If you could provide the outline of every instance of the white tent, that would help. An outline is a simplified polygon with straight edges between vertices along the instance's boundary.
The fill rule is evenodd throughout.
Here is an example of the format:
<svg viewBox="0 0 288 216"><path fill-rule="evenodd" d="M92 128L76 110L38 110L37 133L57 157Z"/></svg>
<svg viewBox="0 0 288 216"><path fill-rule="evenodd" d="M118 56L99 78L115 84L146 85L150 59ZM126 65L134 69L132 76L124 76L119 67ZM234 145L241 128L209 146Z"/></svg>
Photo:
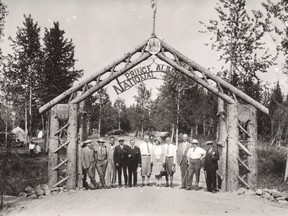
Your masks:
<svg viewBox="0 0 288 216"><path fill-rule="evenodd" d="M11 131L11 132L15 134L16 134L16 139L17 139L21 142L26 142L26 136L27 136L24 130L18 126Z"/></svg>

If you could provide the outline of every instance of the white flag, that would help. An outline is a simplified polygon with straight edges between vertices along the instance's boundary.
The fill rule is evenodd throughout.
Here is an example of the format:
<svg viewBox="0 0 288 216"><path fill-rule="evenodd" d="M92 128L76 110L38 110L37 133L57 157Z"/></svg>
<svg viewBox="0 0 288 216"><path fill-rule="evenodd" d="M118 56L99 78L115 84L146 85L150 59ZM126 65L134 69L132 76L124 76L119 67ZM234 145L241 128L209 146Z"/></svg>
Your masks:
<svg viewBox="0 0 288 216"><path fill-rule="evenodd" d="M151 0L151 6L154 12L155 14L157 10L157 0Z"/></svg>

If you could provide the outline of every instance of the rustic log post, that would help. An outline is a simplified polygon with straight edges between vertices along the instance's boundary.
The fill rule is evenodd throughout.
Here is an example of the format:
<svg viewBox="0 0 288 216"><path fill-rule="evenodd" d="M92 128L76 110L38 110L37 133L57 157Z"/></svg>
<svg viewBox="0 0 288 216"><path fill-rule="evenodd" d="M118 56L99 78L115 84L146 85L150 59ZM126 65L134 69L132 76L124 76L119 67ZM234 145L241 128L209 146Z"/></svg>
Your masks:
<svg viewBox="0 0 288 216"><path fill-rule="evenodd" d="M81 155L82 149L80 145L80 142L82 142L86 140L87 138L87 114L85 108L86 108L85 104L85 100L79 103L79 125L80 123L79 132L79 137L80 139L77 145L77 186L78 188L82 188L83 187L82 176L82 166Z"/></svg>
<svg viewBox="0 0 288 216"><path fill-rule="evenodd" d="M238 185L239 167L237 159L239 155L238 142L239 135L238 126L238 116L237 105L235 104L228 104L227 107L227 130L228 134L227 153L227 190L230 191L235 191L238 189Z"/></svg>
<svg viewBox="0 0 288 216"><path fill-rule="evenodd" d="M288 146L286 146L287 155L286 160L286 167L285 171L284 182L287 182L288 178Z"/></svg>
<svg viewBox="0 0 288 216"><path fill-rule="evenodd" d="M78 136L77 130L77 126L78 104L69 104L69 117L68 122L69 124L67 132L68 132L67 136L67 140L70 141L67 147L67 157L69 160L67 163L67 176L69 177L67 181L67 188L70 189L75 189L76 187L77 166L77 134Z"/></svg>
<svg viewBox="0 0 288 216"><path fill-rule="evenodd" d="M255 189L257 185L257 169L258 171L257 162L257 151L256 153L257 147L257 109L250 105L248 105L250 111L251 117L251 118L248 123L247 127L247 131L250 136L247 139L248 143L247 148L249 151L251 155L249 156L247 162L248 162L248 166L251 171L252 172L248 173L248 182L249 186L253 189Z"/></svg>
<svg viewBox="0 0 288 216"><path fill-rule="evenodd" d="M48 183L50 187L51 187L56 184L58 179L58 175L57 170L53 170L53 168L57 166L58 160L58 153L53 151L58 148L59 142L59 138L57 134L56 136L56 133L59 129L59 122L57 116L56 110L56 106L54 106L50 111L50 127L49 132L50 130L49 144L48 163Z"/></svg>
<svg viewBox="0 0 288 216"><path fill-rule="evenodd" d="M226 180L227 178L227 131L226 118L224 108L224 100L218 97L218 141L217 139L218 148L220 156L219 163L218 177L220 178L222 182L221 185L221 189L225 191L227 190Z"/></svg>

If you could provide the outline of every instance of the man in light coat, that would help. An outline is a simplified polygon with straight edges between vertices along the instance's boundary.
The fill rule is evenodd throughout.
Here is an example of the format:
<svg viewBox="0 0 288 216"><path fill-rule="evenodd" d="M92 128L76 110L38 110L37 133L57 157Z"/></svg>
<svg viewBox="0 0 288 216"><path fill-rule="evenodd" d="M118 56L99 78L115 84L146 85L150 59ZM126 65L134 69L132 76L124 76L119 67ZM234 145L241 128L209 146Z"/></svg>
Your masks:
<svg viewBox="0 0 288 216"><path fill-rule="evenodd" d="M111 136L113 137L110 137L110 142L107 147L107 159L108 161L106 173L106 184L108 189L112 187L113 188L116 181L116 169L113 156L114 155L115 145L115 137Z"/></svg>
<svg viewBox="0 0 288 216"><path fill-rule="evenodd" d="M95 179L95 160L93 150L91 144L92 144L92 140L85 140L82 145L81 158L83 174L83 187L85 187L87 189L91 188L87 182L87 174L89 178L95 189L97 188L97 185Z"/></svg>
<svg viewBox="0 0 288 216"><path fill-rule="evenodd" d="M181 177L181 184L180 189L184 189L187 187L188 171L188 164L187 154L188 150L192 147L192 145L188 140L188 136L187 134L183 134L183 138L182 136L183 142L179 144L178 148L177 157L177 163L179 167L180 165Z"/></svg>

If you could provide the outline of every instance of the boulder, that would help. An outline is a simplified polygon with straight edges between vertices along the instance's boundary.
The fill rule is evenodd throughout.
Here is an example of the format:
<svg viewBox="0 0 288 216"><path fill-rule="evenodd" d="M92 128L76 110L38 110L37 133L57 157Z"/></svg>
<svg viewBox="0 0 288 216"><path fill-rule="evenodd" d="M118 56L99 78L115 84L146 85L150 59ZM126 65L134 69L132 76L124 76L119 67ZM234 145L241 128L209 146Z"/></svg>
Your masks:
<svg viewBox="0 0 288 216"><path fill-rule="evenodd" d="M283 196L275 198L277 201L281 200L285 200L285 198L286 197Z"/></svg>
<svg viewBox="0 0 288 216"><path fill-rule="evenodd" d="M28 196L27 193L23 192L20 192L18 195L18 197L22 197L26 198Z"/></svg>
<svg viewBox="0 0 288 216"><path fill-rule="evenodd" d="M288 203L288 201L284 200L279 200L278 203L281 204L287 205Z"/></svg>
<svg viewBox="0 0 288 216"><path fill-rule="evenodd" d="M31 187L29 186L27 187L23 190L27 193L30 193L35 190Z"/></svg>
<svg viewBox="0 0 288 216"><path fill-rule="evenodd" d="M44 195L48 196L51 195L51 191L48 189L49 190L44 190Z"/></svg>
<svg viewBox="0 0 288 216"><path fill-rule="evenodd" d="M36 189L35 192L36 195L39 196L43 196L44 195L44 191L41 189Z"/></svg>
<svg viewBox="0 0 288 216"><path fill-rule="evenodd" d="M282 195L282 193L276 190L273 190L271 195L275 198L281 197Z"/></svg>
<svg viewBox="0 0 288 216"><path fill-rule="evenodd" d="M260 197L271 200L272 199L274 199L273 196L268 193L265 193Z"/></svg>
<svg viewBox="0 0 288 216"><path fill-rule="evenodd" d="M65 189L64 187L63 192L68 192L69 191L66 187Z"/></svg>
<svg viewBox="0 0 288 216"><path fill-rule="evenodd" d="M244 195L249 196L254 196L255 194L255 192L254 191L249 189L249 190L246 191Z"/></svg>
<svg viewBox="0 0 288 216"><path fill-rule="evenodd" d="M27 192L27 196L31 196L35 194L35 190L34 189L28 193Z"/></svg>
<svg viewBox="0 0 288 216"><path fill-rule="evenodd" d="M40 184L35 187L35 191L39 189L41 189L41 185Z"/></svg>
<svg viewBox="0 0 288 216"><path fill-rule="evenodd" d="M61 189L60 187L55 187L51 189L51 191L55 191L59 192Z"/></svg>
<svg viewBox="0 0 288 216"><path fill-rule="evenodd" d="M257 193L255 194L259 196L263 195L263 190L261 189L257 189L255 193Z"/></svg>
<svg viewBox="0 0 288 216"><path fill-rule="evenodd" d="M235 192L239 195L242 195L248 190L244 188L240 188Z"/></svg>
<svg viewBox="0 0 288 216"><path fill-rule="evenodd" d="M32 199L37 198L36 194L35 193L30 196L28 197L30 198L34 198Z"/></svg>
<svg viewBox="0 0 288 216"><path fill-rule="evenodd" d="M43 191L50 190L48 185L47 184L43 184L42 183L41 188Z"/></svg>

